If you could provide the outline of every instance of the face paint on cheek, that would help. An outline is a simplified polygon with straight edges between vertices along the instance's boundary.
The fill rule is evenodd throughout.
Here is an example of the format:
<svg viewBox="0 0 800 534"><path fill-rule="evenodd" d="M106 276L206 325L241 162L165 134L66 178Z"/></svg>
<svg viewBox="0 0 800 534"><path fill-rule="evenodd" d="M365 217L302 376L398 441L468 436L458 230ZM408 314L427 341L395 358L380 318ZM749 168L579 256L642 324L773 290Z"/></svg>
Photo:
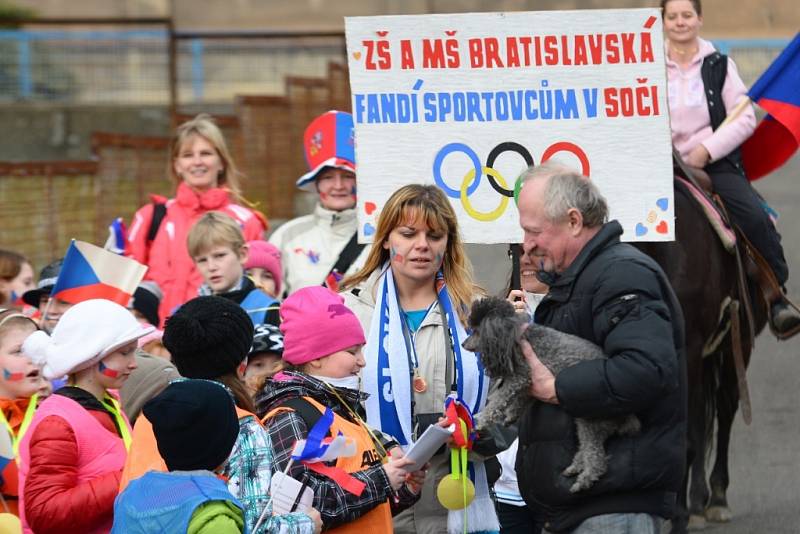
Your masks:
<svg viewBox="0 0 800 534"><path fill-rule="evenodd" d="M12 372L4 368L3 371L3 376L5 380L13 382L17 381L21 381L26 377L25 373L21 372Z"/></svg>
<svg viewBox="0 0 800 534"><path fill-rule="evenodd" d="M327 200L328 198L328 193L324 192L320 192L319 195L321 200Z"/></svg>
<svg viewBox="0 0 800 534"><path fill-rule="evenodd" d="M443 255L441 252L437 252L435 256L435 263L437 267L438 268L442 266L443 262Z"/></svg>
<svg viewBox="0 0 800 534"><path fill-rule="evenodd" d="M351 190L351 194L354 199L357 199L357 190L356 186L353 186Z"/></svg>
<svg viewBox="0 0 800 534"><path fill-rule="evenodd" d="M105 376L112 378L117 378L120 374L120 372L115 370L108 367L101 361L99 364L99 369L101 373Z"/></svg>
<svg viewBox="0 0 800 534"><path fill-rule="evenodd" d="M404 257L402 254L398 253L395 247L391 247L390 251L392 260L399 263L403 263L404 259Z"/></svg>

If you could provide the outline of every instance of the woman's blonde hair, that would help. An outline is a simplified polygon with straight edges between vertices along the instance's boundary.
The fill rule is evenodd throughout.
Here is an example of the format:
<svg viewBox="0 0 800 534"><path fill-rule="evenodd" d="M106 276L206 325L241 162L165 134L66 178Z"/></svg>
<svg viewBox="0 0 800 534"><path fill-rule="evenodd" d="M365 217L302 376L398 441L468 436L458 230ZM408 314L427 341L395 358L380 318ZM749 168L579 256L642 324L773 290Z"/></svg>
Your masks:
<svg viewBox="0 0 800 534"><path fill-rule="evenodd" d="M432 230L441 232L447 235L448 239L442 263L442 272L455 308L462 322L466 324L469 308L475 295L484 293L483 289L474 283L471 265L466 255L459 233L457 217L445 194L438 187L431 185L411 184L398 189L387 201L380 214L372 247L365 264L361 270L344 281L344 288L349 289L363 282L375 271L381 268L389 258L389 252L383 246L392 230L406 223L422 221Z"/></svg>
<svg viewBox="0 0 800 534"><path fill-rule="evenodd" d="M227 189L236 203L244 203L241 190L242 173L237 168L225 141L223 134L210 115L202 113L178 126L170 142L170 156L168 164L168 172L177 186L182 182L182 178L175 172L174 162L178 157L181 150L193 137L200 136L210 143L216 150L223 163L223 171L218 180L218 185Z"/></svg>
<svg viewBox="0 0 800 534"><path fill-rule="evenodd" d="M224 213L216 211L210 211L201 216L194 224L187 235L187 249L190 257L194 258L208 251L215 246L228 246L238 255L245 243L245 239L240 227L234 219Z"/></svg>

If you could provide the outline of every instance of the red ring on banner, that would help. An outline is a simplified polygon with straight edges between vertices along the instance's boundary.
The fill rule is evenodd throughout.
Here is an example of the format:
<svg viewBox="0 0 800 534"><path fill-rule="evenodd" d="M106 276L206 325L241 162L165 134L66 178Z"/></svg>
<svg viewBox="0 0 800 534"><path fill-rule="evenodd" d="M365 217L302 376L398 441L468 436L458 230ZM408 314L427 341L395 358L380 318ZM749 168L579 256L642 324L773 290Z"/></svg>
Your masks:
<svg viewBox="0 0 800 534"><path fill-rule="evenodd" d="M548 161L555 153L564 151L569 152L576 156L582 164L582 174L588 178L590 175L590 167L588 158L583 150L576 144L569 142L558 142L551 145L546 149L541 158L542 162Z"/></svg>

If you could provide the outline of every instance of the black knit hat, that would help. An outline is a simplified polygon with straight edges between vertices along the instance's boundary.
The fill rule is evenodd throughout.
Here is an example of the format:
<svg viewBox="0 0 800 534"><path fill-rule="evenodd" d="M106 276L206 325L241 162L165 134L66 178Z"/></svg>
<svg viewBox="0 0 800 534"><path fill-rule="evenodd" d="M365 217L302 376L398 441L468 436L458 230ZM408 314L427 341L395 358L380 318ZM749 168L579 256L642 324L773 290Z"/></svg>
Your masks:
<svg viewBox="0 0 800 534"><path fill-rule="evenodd" d="M172 316L167 319L162 342L169 352L180 374L184 377L214 379L234 371L247 355L250 350L253 339L253 323L245 311L237 304L227 299L216 296L202 296L191 300L180 307Z"/></svg>
<svg viewBox="0 0 800 534"><path fill-rule="evenodd" d="M159 452L170 471L204 469L213 471L223 464L229 456L239 434L239 424L234 402L231 395L223 385L211 381L182 379L171 383L166 389L145 404L142 411L152 425Z"/></svg>

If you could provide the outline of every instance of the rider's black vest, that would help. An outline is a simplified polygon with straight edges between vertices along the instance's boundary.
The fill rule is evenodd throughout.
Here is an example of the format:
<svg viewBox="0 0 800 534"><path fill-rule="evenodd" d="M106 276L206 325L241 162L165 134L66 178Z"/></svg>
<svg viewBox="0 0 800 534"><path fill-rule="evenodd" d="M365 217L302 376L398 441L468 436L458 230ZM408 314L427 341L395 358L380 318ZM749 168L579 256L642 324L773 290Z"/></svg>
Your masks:
<svg viewBox="0 0 800 534"><path fill-rule="evenodd" d="M716 130L726 118L727 114L722 96L722 91L727 74L728 60L727 56L718 52L705 57L701 69L701 75L705 90L712 129ZM740 149L738 147L723 159L728 160L740 172L744 174Z"/></svg>

